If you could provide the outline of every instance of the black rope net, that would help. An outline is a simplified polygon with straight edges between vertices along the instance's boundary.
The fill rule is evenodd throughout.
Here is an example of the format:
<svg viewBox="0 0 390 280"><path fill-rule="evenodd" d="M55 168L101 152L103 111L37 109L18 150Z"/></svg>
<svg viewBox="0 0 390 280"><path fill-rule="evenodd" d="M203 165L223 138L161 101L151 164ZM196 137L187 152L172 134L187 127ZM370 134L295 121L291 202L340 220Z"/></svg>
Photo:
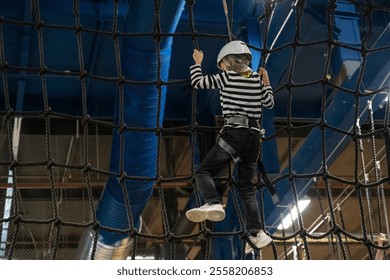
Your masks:
<svg viewBox="0 0 390 280"><path fill-rule="evenodd" d="M43 21L40 11L40 0L31 0L31 20L21 21L4 16L0 18L0 59L2 82L0 109L0 214L0 259L76 259L83 232L90 229L94 234L91 258L95 258L99 230L103 229L96 217L96 203L109 176L118 178L123 186L127 180L151 181L155 184L153 193L142 215L142 225L135 229L127 192L123 187L130 228L124 231L112 228L106 230L128 234L132 246L128 254L131 259L150 256L154 259L213 259L212 244L216 238L231 239L238 236L243 249L246 242L245 223L232 176L232 165L224 176L216 178L224 188L224 199L232 199L239 223L238 230L223 232L214 230L212 223L205 222L192 226L189 232L177 228L177 222L184 220L183 207L195 188L197 206L202 203L193 181L196 166L197 142L201 135L214 134L219 131L221 125L207 126L199 124L197 112L197 92L191 89L191 122L186 124L172 122L151 128L126 125L123 120L124 87L130 85L154 85L159 93L157 119L161 109L161 88L179 85L189 85L189 79L163 81L159 72L155 81L128 81L122 72L120 46L122 38L152 36L155 41L156 53L160 53L160 40L165 37L191 41L194 48L201 48L200 40L228 39L228 35L198 32L194 12L195 1L187 0L188 28L186 32L162 33L160 29L160 9L163 1L155 0L155 27L150 33L123 33L118 14L120 1L113 1L111 30L87 28L83 27L79 0L73 0L74 25L64 25ZM328 0L326 13L327 37L318 41L304 42L301 27L306 1L264 1L264 14L257 16L261 25L264 47L250 46L252 50L261 51L261 62L264 67L272 55L287 49L291 51L287 80L274 89L275 98L285 90L288 98L286 121L272 134L266 133L263 143L284 136L287 142L286 163L287 172L282 172L272 179L274 185L287 179L294 199L286 206L287 213L298 203L297 180L312 179L311 197L318 198L318 202L312 201L313 213L320 213L311 225L300 212L290 229L283 228L279 231L268 227L264 215L264 189L257 178L260 210L265 230L274 238L272 245L255 254L254 258L283 259L319 259L313 248L318 244L325 244L323 251L327 251L329 259L353 259L352 247L364 248L364 253L359 258L374 259L376 251L385 251L390 245L378 246L377 235L381 232L389 234L388 217L388 173L390 155L389 110L387 103L383 103L385 116L380 123L374 119L374 111L370 103L362 104L361 99L389 92L389 86L385 84L373 91L365 91L363 81L367 62L372 54L389 52L390 44L376 48L372 43L372 16L380 12L384 18L389 18L390 8L377 5L369 1L345 1L355 5L365 32L361 46L352 46L334 39L334 15L337 1ZM326 145L322 145L322 167L318 173L295 173L293 163L296 137L315 128L320 128L322 144L326 141L326 134L331 130L343 135L353 144L354 158L346 159L352 167L353 178L337 177L328 165ZM158 139L156 174L153 178L134 177L123 172L124 150L124 131L135 131L141 133L154 133ZM62 67L49 67L44 55L51 50L44 47L45 35L54 32L73 32L77 47L79 70L66 70ZM338 47L353 50L361 55L362 59L356 84L350 88L343 87L328 76L333 50ZM51 77L63 77L65 81L73 80L80 82L81 111L71 114L52 109L49 96ZM302 87L321 86L322 101L320 118L308 124L295 125L292 117L294 93ZM86 64L84 54L86 36L97 36L112 44L117 72L104 75L90 70ZM88 104L88 92L92 86L114 85L119 99L120 112L118 122L91 117L90 111L93 104ZM321 79L294 84L294 72L297 62L297 50L320 45L325 49L326 62ZM355 97L355 125L351 131L328 124L325 112L330 97L328 93L334 90ZM291 2L295 21L294 41L276 47L269 44L269 25L276 5ZM10 30L31 31L32 43L38 44L37 65L31 65L22 58L20 64L8 64L7 43L12 41ZM16 75L22 76L17 88L28 86L22 78L31 77L41 86L40 95L26 101L43 103L40 111L23 111L11 91ZM109 171L110 150L101 143L109 144L113 131L120 131L120 173ZM358 123L360 106L368 106L369 118L362 128ZM229 26L233 26L234 0L229 3ZM342 209L358 205L353 216L346 216ZM242 248L239 258L247 259ZM359 228L352 228L352 221L359 224ZM159 70L162 62L158 60Z"/></svg>

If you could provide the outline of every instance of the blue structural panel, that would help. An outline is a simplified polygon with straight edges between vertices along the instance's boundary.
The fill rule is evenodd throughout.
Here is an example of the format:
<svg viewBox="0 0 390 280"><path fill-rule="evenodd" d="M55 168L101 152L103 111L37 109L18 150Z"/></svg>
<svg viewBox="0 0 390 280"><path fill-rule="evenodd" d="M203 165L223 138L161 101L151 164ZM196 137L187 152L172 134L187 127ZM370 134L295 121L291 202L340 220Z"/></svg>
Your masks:
<svg viewBox="0 0 390 280"><path fill-rule="evenodd" d="M356 11L354 4L344 1L338 1L334 17L335 21L334 36L337 41L351 47L360 47L361 42L359 26L358 23L360 16ZM361 54L357 51L349 48L337 47L332 57L333 59L334 73L339 73L343 66L343 70L349 79L359 67L361 62Z"/></svg>

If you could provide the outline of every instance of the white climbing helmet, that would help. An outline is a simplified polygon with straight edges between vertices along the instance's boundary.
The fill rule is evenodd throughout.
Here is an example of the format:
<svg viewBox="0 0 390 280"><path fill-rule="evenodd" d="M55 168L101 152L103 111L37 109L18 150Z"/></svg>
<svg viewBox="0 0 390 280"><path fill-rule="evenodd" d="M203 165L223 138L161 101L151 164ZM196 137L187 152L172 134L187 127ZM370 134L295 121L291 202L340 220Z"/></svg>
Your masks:
<svg viewBox="0 0 390 280"><path fill-rule="evenodd" d="M217 57L217 67L220 68L220 63L223 58L228 55L233 54L247 54L251 57L249 58L252 59L252 55L251 52L248 47L244 42L239 40L235 40L228 43L221 49Z"/></svg>

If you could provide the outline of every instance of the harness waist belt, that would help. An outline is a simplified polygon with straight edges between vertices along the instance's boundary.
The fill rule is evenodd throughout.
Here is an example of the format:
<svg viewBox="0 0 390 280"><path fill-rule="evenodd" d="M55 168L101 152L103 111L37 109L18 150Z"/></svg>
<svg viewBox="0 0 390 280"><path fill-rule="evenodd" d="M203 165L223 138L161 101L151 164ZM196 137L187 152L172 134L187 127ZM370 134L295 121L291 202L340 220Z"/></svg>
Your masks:
<svg viewBox="0 0 390 280"><path fill-rule="evenodd" d="M260 126L260 124L258 120L256 119L250 118L243 116L230 116L232 117L227 117L225 120L225 125L236 125L240 126L249 127L259 128Z"/></svg>
<svg viewBox="0 0 390 280"><path fill-rule="evenodd" d="M229 125L240 125L248 127L249 123L249 119L247 117L241 116L233 116L226 118L225 123Z"/></svg>

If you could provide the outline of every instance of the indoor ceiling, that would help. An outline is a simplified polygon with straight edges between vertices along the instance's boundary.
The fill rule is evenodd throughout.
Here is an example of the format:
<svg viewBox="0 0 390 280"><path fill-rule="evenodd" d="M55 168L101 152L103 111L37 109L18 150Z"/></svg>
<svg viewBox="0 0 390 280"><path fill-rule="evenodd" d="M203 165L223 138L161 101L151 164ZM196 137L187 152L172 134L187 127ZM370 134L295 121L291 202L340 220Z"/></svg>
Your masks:
<svg viewBox="0 0 390 280"><path fill-rule="evenodd" d="M379 232L389 233L387 214L390 210L388 175L389 152L386 96L389 92L390 46L390 0L373 1L373 17L367 17L365 5L349 1L336 1L334 35L337 42L329 52L327 37L327 4L323 1L240 1L229 0L228 4L233 37L249 42L254 55L254 65L265 63L275 92L275 108L265 113L263 122L266 132L262 150L262 158L280 196L280 203L274 206L266 189L261 203L266 230L274 236L274 245L266 247L258 254L242 257L269 259L371 259L368 239L375 243ZM116 22L119 27L119 34L127 31L126 23L132 20L137 23L134 28L143 28L140 22L153 23L153 5L161 1L146 1L144 14L138 18L131 12L141 6L140 1L86 0L57 2L46 0L26 0L23 5L16 1L3 1L0 5L1 48L0 143L0 219L1 238L0 258L29 259L80 259L87 232L96 228L96 212L102 200L114 159L114 147L120 146L114 139L120 125L116 108L122 84L118 79L117 41L112 32ZM172 36L161 19L162 32L173 38L167 71L169 75L163 112L162 133L154 132L158 141L156 162L150 163L156 170L151 197L145 203L138 226L139 233L129 253L137 258L188 259L202 259L208 256L208 247L203 230L205 226L213 232L240 232L239 213L234 202L233 189L222 183L221 192L227 209L233 209L226 222L219 226L212 223L194 224L185 219L184 213L191 203L193 188L191 177L200 160L213 145L220 123L219 98L217 92L193 91L190 86L188 68L192 63L192 51L196 44L205 52L204 71L216 72L215 57L228 38L226 19L221 1L196 0L192 1L162 0L162 13L181 2L184 6ZM211 258L241 258L239 234L221 237L217 234L212 240ZM302 213L302 224L295 220L292 227L281 230L276 228L294 204L294 192L301 198L307 198L311 201ZM142 66L144 57L135 66L131 60L122 62L125 79L141 83L147 75L153 82L157 74ZM364 43L367 49L377 49L359 62L366 66L361 75L358 69L351 74L353 66L349 61L363 52L356 50ZM143 46L136 45L135 57L154 42L151 24ZM126 122L128 131L137 127L138 120L146 119L149 111L135 113L138 118L134 123ZM289 45L297 34L297 27L301 28L301 46ZM269 56L259 56L266 33ZM122 58L126 55L125 46L133 46L131 41L121 42ZM84 60L87 78L82 76L80 52ZM273 12L269 26L265 20L269 6ZM124 148L124 163L134 155ZM138 150L138 143L133 140L124 144ZM155 116L159 113L152 112L151 128L156 126ZM352 133L357 122L361 128L361 134ZM137 160L142 170L145 159L141 156ZM133 102L132 106L141 108L144 104ZM197 134L196 143L192 142L194 130ZM338 240L337 226L343 230ZM362 95L352 94L356 87ZM39 6L41 21L36 20ZM79 18L83 27L77 30ZM332 65L323 73L327 63Z"/></svg>

